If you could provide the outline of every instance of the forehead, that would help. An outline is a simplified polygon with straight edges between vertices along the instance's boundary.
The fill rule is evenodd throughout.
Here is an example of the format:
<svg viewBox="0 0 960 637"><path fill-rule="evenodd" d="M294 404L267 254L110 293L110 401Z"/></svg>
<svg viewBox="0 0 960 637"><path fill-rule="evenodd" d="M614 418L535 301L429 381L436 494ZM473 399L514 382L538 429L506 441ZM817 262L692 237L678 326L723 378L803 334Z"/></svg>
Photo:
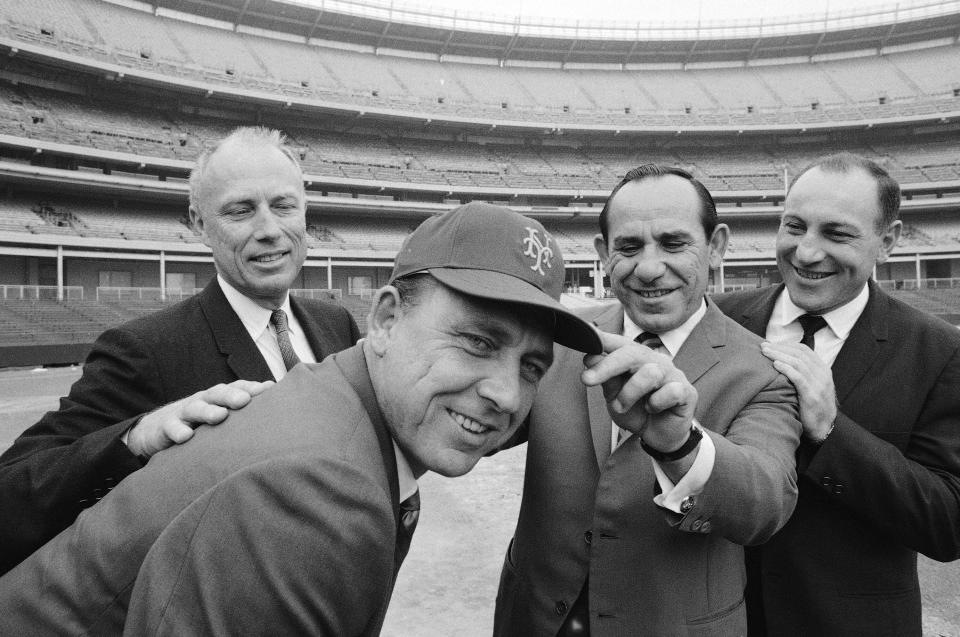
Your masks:
<svg viewBox="0 0 960 637"><path fill-rule="evenodd" d="M785 214L798 216L809 222L828 224L854 223L865 227L877 223L881 214L877 183L869 174L859 169L853 169L845 173L825 171L815 167L800 177L790 190L785 202Z"/></svg>
<svg viewBox="0 0 960 637"><path fill-rule="evenodd" d="M608 208L608 232L612 237L624 230L630 231L638 224L649 224L662 231L681 230L702 235L701 202L693 186L686 179L673 175L650 177L624 185L613 197Z"/></svg>
<svg viewBox="0 0 960 637"><path fill-rule="evenodd" d="M264 192L268 197L283 194L299 193L302 189L302 179L299 172L290 159L274 146L261 143L236 142L222 145L209 159L203 176L202 193L208 196L235 198L241 198L259 192Z"/></svg>

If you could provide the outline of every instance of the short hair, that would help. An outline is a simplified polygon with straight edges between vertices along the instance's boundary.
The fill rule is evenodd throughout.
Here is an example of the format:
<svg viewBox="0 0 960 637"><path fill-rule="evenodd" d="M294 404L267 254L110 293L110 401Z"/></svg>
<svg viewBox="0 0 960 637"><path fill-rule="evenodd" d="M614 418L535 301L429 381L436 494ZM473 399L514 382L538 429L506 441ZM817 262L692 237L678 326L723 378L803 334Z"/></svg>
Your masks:
<svg viewBox="0 0 960 637"><path fill-rule="evenodd" d="M212 146L204 149L198 158L189 176L189 207L199 212L199 205L200 191L203 184L210 158L220 149L224 146L233 143L241 143L275 148L290 160L300 176L302 185L302 170L296 152L287 145L287 139L281 131L262 127L240 127L235 129L225 137Z"/></svg>
<svg viewBox="0 0 960 637"><path fill-rule="evenodd" d="M427 272L417 272L408 274L393 280L390 284L397 289L401 308L409 308L418 305L427 291L434 289L441 284L437 279Z"/></svg>
<svg viewBox="0 0 960 637"><path fill-rule="evenodd" d="M899 184L885 169L875 162L862 156L847 152L842 152L821 157L805 167L792 179L788 190L788 194L800 178L812 169L818 168L824 172L846 174L856 170L861 170L876 181L878 195L878 201L881 213L876 222L876 232L882 232L889 225L898 219L901 199L901 190Z"/></svg>
<svg viewBox="0 0 960 637"><path fill-rule="evenodd" d="M655 177L673 175L688 181L694 188L701 204L700 215L703 228L707 239L711 237L718 223L716 206L713 198L705 186L690 174L680 168L650 163L631 169L613 189L606 201L599 217L600 230L604 240L608 239L608 211L611 201L621 188L629 183Z"/></svg>

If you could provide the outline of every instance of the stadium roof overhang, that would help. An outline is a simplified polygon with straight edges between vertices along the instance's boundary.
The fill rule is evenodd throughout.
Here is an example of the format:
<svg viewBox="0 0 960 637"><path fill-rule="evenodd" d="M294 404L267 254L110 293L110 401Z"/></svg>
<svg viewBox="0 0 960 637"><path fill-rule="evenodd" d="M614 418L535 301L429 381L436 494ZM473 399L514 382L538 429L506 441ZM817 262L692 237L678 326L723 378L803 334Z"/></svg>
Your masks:
<svg viewBox="0 0 960 637"><path fill-rule="evenodd" d="M283 0L154 0L154 11L175 11L230 25L279 32L310 41L323 40L363 46L375 51L390 50L410 51L439 58L451 56L494 59L504 62L623 65L644 64L722 64L774 58L807 58L857 51L882 49L944 39L956 39L960 29L960 12L915 18L899 17L895 12L859 26L825 30L817 21L791 28L781 22L765 26L762 22L740 30L735 29L650 27L625 23L608 28L585 22L543 25L497 20L457 19L455 12L447 16L406 12L401 16L388 5L374 5L362 15L349 11L350 7L364 8L363 3L354 1L333 2L315 7ZM410 16L422 19L420 24L410 21Z"/></svg>

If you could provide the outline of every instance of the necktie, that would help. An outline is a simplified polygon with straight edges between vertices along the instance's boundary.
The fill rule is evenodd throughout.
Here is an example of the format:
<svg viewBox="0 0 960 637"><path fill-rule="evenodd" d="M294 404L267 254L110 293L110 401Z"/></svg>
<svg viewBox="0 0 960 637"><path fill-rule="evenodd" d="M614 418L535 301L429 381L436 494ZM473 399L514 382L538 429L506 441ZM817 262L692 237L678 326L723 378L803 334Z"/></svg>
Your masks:
<svg viewBox="0 0 960 637"><path fill-rule="evenodd" d="M659 351L663 346L662 342L657 334L644 331L635 338L634 341L655 351ZM619 427L616 427L616 440L614 448L619 447L632 433Z"/></svg>
<svg viewBox="0 0 960 637"><path fill-rule="evenodd" d="M662 342L657 334L644 331L635 338L635 342L642 344L653 350L657 350L663 346Z"/></svg>
<svg viewBox="0 0 960 637"><path fill-rule="evenodd" d="M401 502L399 506L400 514L398 523L397 536L396 568L399 568L408 551L419 518L420 510L420 496L418 490L413 495Z"/></svg>
<svg viewBox="0 0 960 637"><path fill-rule="evenodd" d="M289 338L287 317L285 313L282 309L277 309L271 314L270 321L274 326L276 331L276 337L282 358L287 371L300 362Z"/></svg>
<svg viewBox="0 0 960 637"><path fill-rule="evenodd" d="M807 346L813 351L815 348L815 333L822 328L828 326L825 320L822 316L816 315L805 314L797 319L801 326L803 333L800 343Z"/></svg>

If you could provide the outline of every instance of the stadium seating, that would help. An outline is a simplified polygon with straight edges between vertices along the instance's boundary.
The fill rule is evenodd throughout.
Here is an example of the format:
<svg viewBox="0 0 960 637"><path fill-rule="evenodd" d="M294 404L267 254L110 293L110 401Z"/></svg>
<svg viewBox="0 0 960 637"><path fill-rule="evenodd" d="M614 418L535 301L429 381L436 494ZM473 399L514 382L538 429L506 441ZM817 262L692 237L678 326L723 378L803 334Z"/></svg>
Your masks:
<svg viewBox="0 0 960 637"><path fill-rule="evenodd" d="M771 124L802 125L960 111L960 48L957 44L860 57L733 68L659 68L593 70L501 65L419 59L319 46L272 37L188 22L94 0L8 0L0 10L0 36L119 65L223 86L319 99L334 103L499 120L684 127Z"/></svg>

